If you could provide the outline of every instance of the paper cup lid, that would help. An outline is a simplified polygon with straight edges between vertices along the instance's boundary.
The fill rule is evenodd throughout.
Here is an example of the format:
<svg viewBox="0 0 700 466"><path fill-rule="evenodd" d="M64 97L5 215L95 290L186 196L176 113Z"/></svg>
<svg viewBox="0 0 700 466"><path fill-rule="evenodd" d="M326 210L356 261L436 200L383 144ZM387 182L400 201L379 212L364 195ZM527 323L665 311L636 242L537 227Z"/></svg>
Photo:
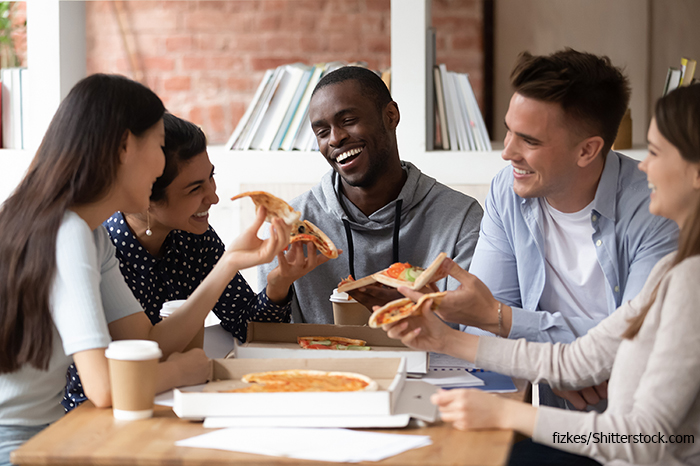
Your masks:
<svg viewBox="0 0 700 466"><path fill-rule="evenodd" d="M120 340L111 342L105 352L105 356L109 359L137 361L145 360L158 359L162 358L162 353L157 342L146 340Z"/></svg>
<svg viewBox="0 0 700 466"><path fill-rule="evenodd" d="M171 315L174 311L186 302L186 300L172 300L164 302L162 307L159 313L161 317L167 317Z"/></svg>
<svg viewBox="0 0 700 466"><path fill-rule="evenodd" d="M331 302L342 303L356 303L357 301L344 292L338 292L337 288L333 290L333 294L329 297Z"/></svg>

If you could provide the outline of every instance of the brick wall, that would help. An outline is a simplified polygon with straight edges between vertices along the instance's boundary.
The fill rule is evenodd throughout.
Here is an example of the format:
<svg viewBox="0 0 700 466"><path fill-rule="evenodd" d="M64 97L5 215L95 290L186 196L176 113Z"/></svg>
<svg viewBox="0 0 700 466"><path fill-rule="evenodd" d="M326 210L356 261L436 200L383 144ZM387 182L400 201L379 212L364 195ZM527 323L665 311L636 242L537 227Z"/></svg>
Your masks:
<svg viewBox="0 0 700 466"><path fill-rule="evenodd" d="M308 64L337 60L366 62L373 70L390 67L390 0L236 0L232 1L164 1L86 2L87 73L102 72L122 73L133 78L141 77L162 98L170 111L202 126L213 144L224 143L245 111L265 70L282 64L300 61ZM481 99L483 83L482 22L482 0L433 0L433 23L437 30L437 61L446 63L449 69L470 74L477 96Z"/></svg>

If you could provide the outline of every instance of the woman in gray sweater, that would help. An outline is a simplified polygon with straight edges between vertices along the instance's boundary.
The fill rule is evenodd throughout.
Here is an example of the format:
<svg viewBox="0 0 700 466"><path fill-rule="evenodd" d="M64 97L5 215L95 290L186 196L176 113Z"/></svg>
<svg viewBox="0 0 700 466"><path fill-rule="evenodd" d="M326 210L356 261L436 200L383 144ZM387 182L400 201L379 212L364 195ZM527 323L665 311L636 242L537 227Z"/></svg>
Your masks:
<svg viewBox="0 0 700 466"><path fill-rule="evenodd" d="M478 390L457 390L441 391L433 396L445 421L452 422L457 429L513 429L532 438L535 442L591 458L606 464L700 464L700 311L700 287L697 282L700 275L700 85L692 85L672 92L658 101L648 134L649 155L638 167L647 174L652 191L649 212L674 220L681 229L678 251L663 258L653 270L639 295L623 305L584 336L569 344L536 343L492 337L479 337L453 330L442 323L429 309L430 302L425 304L422 315L385 326L390 335L413 347L441 352L474 362L480 367L539 383L544 382L558 389L579 390L608 380L608 408L604 413L571 411L548 407L539 407L500 398ZM471 275L454 264L451 274L461 282L463 290L477 284ZM499 309L499 303L492 298L483 304L484 312ZM406 295L415 299L421 294L401 289ZM443 305L457 302L446 298Z"/></svg>

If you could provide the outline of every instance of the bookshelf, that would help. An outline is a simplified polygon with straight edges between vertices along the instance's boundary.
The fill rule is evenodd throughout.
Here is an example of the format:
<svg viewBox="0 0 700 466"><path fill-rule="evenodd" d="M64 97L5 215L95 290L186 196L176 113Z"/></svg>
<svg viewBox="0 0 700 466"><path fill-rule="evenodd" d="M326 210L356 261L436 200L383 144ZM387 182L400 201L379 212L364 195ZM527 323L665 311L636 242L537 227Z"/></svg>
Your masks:
<svg viewBox="0 0 700 466"><path fill-rule="evenodd" d="M430 0L391 0L391 37L392 93L401 110L401 120L397 132L401 157L416 164L423 172L450 186L470 189L475 186L482 194L496 173L508 164L500 158L502 144L494 143L494 151L484 152L426 151L426 111L429 94L427 87L426 73L431 70L427 62L426 31L431 24ZM57 107L73 85L86 74L85 31L85 3L76 1L45 0L41 2L28 2L28 65L32 92L28 110L31 115L27 151L0 150L0 202L6 198L22 177ZM211 209L211 223L227 244L240 233L241 225L248 222L243 201L229 202L229 198L247 188L257 185L285 190L287 186L312 186L331 168L318 152L254 151L230 151L221 146L211 146L208 151L215 166L220 203ZM625 152L641 160L645 151L638 149Z"/></svg>

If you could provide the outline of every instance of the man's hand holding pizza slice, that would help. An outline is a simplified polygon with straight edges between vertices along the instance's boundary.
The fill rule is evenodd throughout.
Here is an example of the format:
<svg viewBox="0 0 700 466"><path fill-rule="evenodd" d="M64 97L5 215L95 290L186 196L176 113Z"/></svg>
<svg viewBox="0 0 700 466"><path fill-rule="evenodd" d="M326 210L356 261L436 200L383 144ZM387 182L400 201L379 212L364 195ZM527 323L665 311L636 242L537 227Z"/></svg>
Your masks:
<svg viewBox="0 0 700 466"><path fill-rule="evenodd" d="M340 253L330 239L310 222L300 221L300 213L296 211L284 201L264 191L243 192L231 199L235 200L244 197L251 197L258 211L258 215L265 215L265 219L272 224L271 234L279 234L274 227L278 223L285 226L286 244L291 243L286 253L282 251L277 254L278 266L268 274L266 293L271 302L282 303L286 301L292 284L296 280ZM307 255L304 254L303 241L307 243Z"/></svg>

